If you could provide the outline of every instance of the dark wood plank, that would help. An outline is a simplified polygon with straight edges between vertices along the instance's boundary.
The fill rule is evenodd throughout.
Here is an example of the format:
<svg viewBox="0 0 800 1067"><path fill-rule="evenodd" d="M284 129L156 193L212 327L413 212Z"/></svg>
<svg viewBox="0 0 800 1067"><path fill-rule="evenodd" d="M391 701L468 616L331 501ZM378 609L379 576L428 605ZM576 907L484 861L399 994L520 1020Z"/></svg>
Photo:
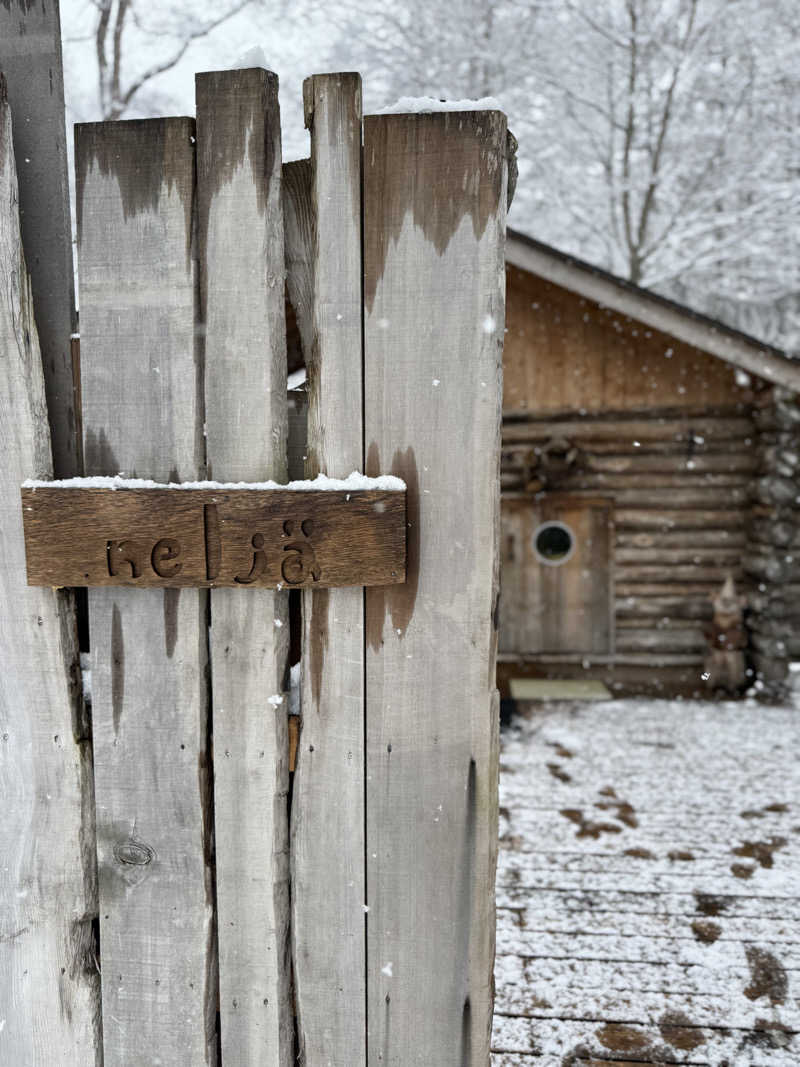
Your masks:
<svg viewBox="0 0 800 1067"><path fill-rule="evenodd" d="M21 490L27 550L29 584L55 586L212 587L325 588L352 585L388 585L405 581L405 491L399 490L310 491L241 489L124 489L36 487Z"/></svg>

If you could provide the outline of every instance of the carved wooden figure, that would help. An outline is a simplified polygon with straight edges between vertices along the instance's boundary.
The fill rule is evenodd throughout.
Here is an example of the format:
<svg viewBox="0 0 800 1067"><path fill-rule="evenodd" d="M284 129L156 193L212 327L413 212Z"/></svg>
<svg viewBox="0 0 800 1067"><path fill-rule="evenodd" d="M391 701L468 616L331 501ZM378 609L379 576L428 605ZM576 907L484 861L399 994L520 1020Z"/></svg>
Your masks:
<svg viewBox="0 0 800 1067"><path fill-rule="evenodd" d="M746 596L737 596L732 575L729 574L717 595L711 597L713 617L705 632L709 645L709 652L705 664L704 679L708 689L723 689L733 693L744 687L746 679L744 652L748 642L743 620L743 612L746 605Z"/></svg>

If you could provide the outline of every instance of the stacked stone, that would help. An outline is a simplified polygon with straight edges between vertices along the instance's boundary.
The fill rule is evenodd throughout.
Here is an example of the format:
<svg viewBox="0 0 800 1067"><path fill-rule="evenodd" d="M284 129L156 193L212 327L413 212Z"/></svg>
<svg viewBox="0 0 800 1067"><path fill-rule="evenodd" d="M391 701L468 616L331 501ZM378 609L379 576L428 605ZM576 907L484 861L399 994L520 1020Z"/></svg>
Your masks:
<svg viewBox="0 0 800 1067"><path fill-rule="evenodd" d="M748 542L744 566L749 586L750 659L765 695L779 698L783 693L791 661L800 659L800 403L793 393L776 388L764 395L766 403L756 412L758 471L753 486L753 505L748 530Z"/></svg>

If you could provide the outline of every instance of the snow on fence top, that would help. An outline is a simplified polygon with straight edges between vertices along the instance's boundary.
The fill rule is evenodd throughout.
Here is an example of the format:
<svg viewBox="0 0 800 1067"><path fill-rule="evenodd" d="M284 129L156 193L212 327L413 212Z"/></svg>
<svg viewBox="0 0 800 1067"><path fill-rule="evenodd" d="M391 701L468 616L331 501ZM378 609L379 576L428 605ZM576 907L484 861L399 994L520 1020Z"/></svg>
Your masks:
<svg viewBox="0 0 800 1067"><path fill-rule="evenodd" d="M449 111L457 112L487 110L493 110L506 111L501 103L494 97L486 97L478 99L446 100L440 100L427 96L417 97L407 96L401 98L393 104L389 105L369 114L376 115L442 112Z"/></svg>
<svg viewBox="0 0 800 1067"><path fill-rule="evenodd" d="M273 481L255 483L204 481L173 483L161 483L146 479L126 478L120 475L110 476L78 477L54 481L27 479L21 488L34 490L42 488L108 489L114 490L135 489L170 490L180 489L193 490L261 490L320 491L406 491L406 482L392 475L368 477L358 472L353 472L345 479L337 479L321 474L314 479L297 480L284 484Z"/></svg>

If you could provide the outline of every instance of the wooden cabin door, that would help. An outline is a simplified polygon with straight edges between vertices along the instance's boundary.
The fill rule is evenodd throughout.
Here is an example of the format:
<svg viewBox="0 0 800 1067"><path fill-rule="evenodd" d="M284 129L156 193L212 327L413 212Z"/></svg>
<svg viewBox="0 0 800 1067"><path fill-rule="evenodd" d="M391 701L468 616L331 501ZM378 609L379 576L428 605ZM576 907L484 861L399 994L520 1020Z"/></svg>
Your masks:
<svg viewBox="0 0 800 1067"><path fill-rule="evenodd" d="M545 493L540 498L509 497L502 500L502 546L499 648L502 653L519 655L613 653L613 569L612 502L606 499L570 497Z"/></svg>

